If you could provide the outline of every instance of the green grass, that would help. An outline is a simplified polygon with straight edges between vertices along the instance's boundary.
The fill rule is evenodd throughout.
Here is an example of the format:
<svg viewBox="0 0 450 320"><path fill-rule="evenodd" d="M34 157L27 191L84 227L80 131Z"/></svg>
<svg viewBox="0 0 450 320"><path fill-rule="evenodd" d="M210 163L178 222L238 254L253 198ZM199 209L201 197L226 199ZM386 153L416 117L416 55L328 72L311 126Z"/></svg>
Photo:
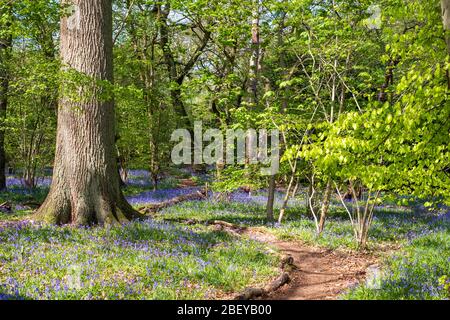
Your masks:
<svg viewBox="0 0 450 320"><path fill-rule="evenodd" d="M213 231L204 224L186 226L176 222L185 219L194 219L202 222L221 220L244 226L259 226L281 239L298 241L333 249L356 250L356 245L346 212L336 204L332 204L324 233L317 238L313 221L299 201L297 205L288 209L285 221L280 225L267 223L264 204L215 201L210 200L188 202L167 208L155 215L153 221L131 223L121 227L105 228L79 228L44 226L19 223L0 231L0 298L50 299L213 299L239 291L248 286L266 282L277 273L278 258L265 245L243 238L233 238L225 233ZM369 237L369 249L375 253L382 253L383 260L381 276L377 280L377 286L366 284L352 289L341 298L348 299L449 299L448 290L450 286L450 223L431 214L402 207L390 206L377 209L375 218ZM21 220L29 215L31 211L17 211L12 214L0 213L0 222ZM36 199L44 195L43 190L31 195L19 195L13 200L20 204L24 197ZM128 194L136 194L145 189L139 186L126 188ZM386 256L384 247L397 250L394 255Z"/></svg>
<svg viewBox="0 0 450 320"><path fill-rule="evenodd" d="M144 221L111 228L80 228L45 226L21 224L0 231L0 298L51 299L210 299L241 290L249 285L266 282L277 273L278 258L267 253L271 251L260 243L244 239L235 239L224 233L214 232L203 226L187 227L152 221Z"/></svg>
<svg viewBox="0 0 450 320"><path fill-rule="evenodd" d="M11 213L8 213L0 212L0 222L4 222L19 221L24 219L28 217L32 214L32 211L28 210L22 210L20 211L15 211Z"/></svg>
<svg viewBox="0 0 450 320"><path fill-rule="evenodd" d="M11 187L5 191L0 191L0 203L7 202L11 204L23 204L27 202L42 203L45 199L48 193L49 188L43 187L28 190L20 187Z"/></svg>
<svg viewBox="0 0 450 320"><path fill-rule="evenodd" d="M441 300L450 298L450 233L448 229L447 230L424 236L414 240L397 254L386 260L385 265L380 275L371 285L366 284L353 289L343 297L347 299L360 299L405 300L426 299Z"/></svg>
<svg viewBox="0 0 450 320"><path fill-rule="evenodd" d="M151 184L147 185L137 185L129 184L122 188L122 190L125 196L128 196L137 195L143 192L152 191L153 189L152 185ZM158 190L173 189L177 187L178 185L178 180L172 177L168 177L168 178L163 179L158 182ZM141 177L144 181L146 181L145 178Z"/></svg>
<svg viewBox="0 0 450 320"><path fill-rule="evenodd" d="M395 212L383 210L376 210L376 215L369 233L369 241L368 248L374 250L387 244L399 246L404 244L410 239L418 236L421 234L432 232L442 227L448 227L448 223L436 220L434 216L424 213L416 213L411 211ZM312 244L316 244L333 249L342 248L357 249L352 227L349 220L339 217L330 217L327 221L325 229L323 233L319 238L316 234L314 222L310 219L306 217L295 220L288 221L278 228L273 228L272 232L282 239L300 240Z"/></svg>
<svg viewBox="0 0 450 320"><path fill-rule="evenodd" d="M215 220L223 220L231 223L248 226L251 225L263 225L267 222L263 213L263 209L261 206L253 205L245 205L240 203L216 201L194 201L182 203L176 206L169 207L160 212L157 217L166 220L193 219L205 222Z"/></svg>
<svg viewBox="0 0 450 320"><path fill-rule="evenodd" d="M222 220L244 226L263 226L269 232L284 240L296 240L333 249L356 249L357 245L354 239L353 229L345 211L340 207L332 206L323 234L319 237L316 236L314 221L306 212L305 207L294 207L287 210L287 219L280 225L267 223L264 206L260 205L229 202L203 201L205 202L189 202L163 210L157 217L166 220L193 219L203 221ZM428 233L440 228L449 226L448 222L438 220L431 214L417 212L410 210L390 208L378 209L369 236L369 248L374 249L385 244L391 244L400 245L404 244L410 239L424 233Z"/></svg>

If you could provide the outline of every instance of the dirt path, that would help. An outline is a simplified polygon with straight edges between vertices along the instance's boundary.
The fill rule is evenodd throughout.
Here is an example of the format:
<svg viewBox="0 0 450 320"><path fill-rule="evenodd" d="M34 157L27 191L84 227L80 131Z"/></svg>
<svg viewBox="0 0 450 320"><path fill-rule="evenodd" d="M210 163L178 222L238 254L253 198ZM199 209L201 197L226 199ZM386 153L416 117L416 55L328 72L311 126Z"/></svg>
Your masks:
<svg viewBox="0 0 450 320"><path fill-rule="evenodd" d="M372 256L359 253L355 253L341 252L308 246L297 242L278 240L273 236L253 228L245 231L246 235L255 240L264 242L269 244L280 250L283 254L292 256L294 260L294 267L290 274L291 282L278 290L263 298L267 300L330 300L337 299L342 292L364 280L366 276L366 271L369 266L376 264L376 259Z"/></svg>

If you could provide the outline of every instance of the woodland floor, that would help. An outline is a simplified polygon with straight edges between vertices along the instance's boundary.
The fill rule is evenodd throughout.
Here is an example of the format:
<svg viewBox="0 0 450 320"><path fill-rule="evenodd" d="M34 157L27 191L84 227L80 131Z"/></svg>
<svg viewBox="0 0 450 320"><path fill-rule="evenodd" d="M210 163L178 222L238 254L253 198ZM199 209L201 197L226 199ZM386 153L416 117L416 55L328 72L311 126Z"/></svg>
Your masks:
<svg viewBox="0 0 450 320"><path fill-rule="evenodd" d="M348 252L323 248L307 245L298 241L286 241L278 240L275 236L257 228L248 228L241 234L251 239L265 244L276 249L282 255L293 257L293 266L289 273L290 279L289 283L275 291L257 299L262 300L335 300L348 289L356 286L365 280L366 274L368 267L376 265L378 260L374 255L355 252ZM0 222L0 228L10 228L17 224L25 222L27 220L18 220L9 222ZM227 295L229 299L233 295Z"/></svg>
<svg viewBox="0 0 450 320"><path fill-rule="evenodd" d="M214 196L200 201L188 201L164 208L150 215L148 221L136 222L113 231L112 236L97 228L90 230L51 227L44 228L25 222L32 219L32 209L25 203L42 201L48 189L44 186L32 193L25 192L18 186L11 185L10 191L0 194L1 203L7 201L13 206L13 213L0 213L0 263L0 297L41 299L76 299L80 298L109 299L147 298L154 299L230 299L247 287L264 286L281 274L276 256L292 256L294 265L289 270L290 282L277 290L259 298L270 300L395 299L448 299L450 292L450 214L446 208L436 213L391 204L377 207L368 250L363 252L356 249L352 229L345 212L336 200L332 205L326 229L321 238L316 236L313 222L304 207L304 199L301 194L290 202L285 221L281 225L268 223L265 218L264 206L267 199L264 191L250 195L237 191L227 200L217 200ZM144 205L153 205L198 191L197 187L181 186L177 180L167 182L163 189L155 192L149 190L146 177L135 177L125 191L128 199L137 209ZM86 275L93 277L93 285L88 284L79 292L61 290L59 283L63 283L67 268L72 265L71 259L78 256L89 262L93 257L92 268L85 269ZM117 273L113 264L124 264L136 269L125 278ZM60 274L50 276L52 265L61 261L62 257L69 259L64 262ZM120 286L108 291L101 280L105 277ZM214 221L220 221L238 228L215 228ZM183 290L183 281L189 281L196 290ZM107 253L103 248L111 241L118 244ZM21 239L22 254L17 254L17 239ZM159 261L145 258L157 251ZM146 270L141 270L147 263L152 273L148 280ZM281 204L283 193L277 193L276 206ZM37 270L47 270L34 280ZM374 288L371 280L375 277L378 287ZM128 288L125 294L120 285ZM172 284L173 274L178 277ZM166 250L173 253L166 256Z"/></svg>
<svg viewBox="0 0 450 320"><path fill-rule="evenodd" d="M242 234L252 239L266 244L274 248L283 256L289 256L293 258L293 264L289 271L290 281L279 289L257 299L260 300L335 300L349 289L358 285L365 280L367 271L369 267L378 267L378 258L371 254L367 253L327 249L309 245L296 241L283 241L259 228L247 228Z"/></svg>
<svg viewBox="0 0 450 320"><path fill-rule="evenodd" d="M262 300L333 300L338 299L340 295L350 288L358 285L365 279L367 268L376 264L378 259L369 254L354 252L347 252L334 250L307 245L298 241L286 241L278 240L275 236L264 231L258 228L248 228L241 234L253 240L266 244L276 249L280 254L292 257L294 262L289 274L290 278L290 282L279 289L271 293L260 298ZM0 227L13 227L14 225L24 221L17 220L10 222L0 222Z"/></svg>

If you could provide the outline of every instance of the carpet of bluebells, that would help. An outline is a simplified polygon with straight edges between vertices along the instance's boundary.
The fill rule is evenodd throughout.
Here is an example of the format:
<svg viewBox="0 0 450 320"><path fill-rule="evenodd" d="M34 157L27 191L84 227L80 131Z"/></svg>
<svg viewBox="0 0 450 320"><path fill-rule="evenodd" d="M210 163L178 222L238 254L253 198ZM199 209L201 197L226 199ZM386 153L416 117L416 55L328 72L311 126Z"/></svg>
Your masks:
<svg viewBox="0 0 450 320"><path fill-rule="evenodd" d="M450 296L450 232L447 230L428 234L414 239L399 253L394 255L386 260L386 264L378 277L374 282L357 287L351 290L345 297L347 299L369 299L396 300L400 299L437 300L449 300Z"/></svg>
<svg viewBox="0 0 450 320"><path fill-rule="evenodd" d="M249 240L237 240L224 233L213 232L203 227L185 227L167 223L147 220L134 222L121 226L109 228L83 228L43 226L28 222L18 223L0 228L0 299L210 299L239 290L249 285L266 281L276 274L278 261L263 245Z"/></svg>
<svg viewBox="0 0 450 320"><path fill-rule="evenodd" d="M337 201L332 201L329 217L324 234L319 238L315 235L314 224L305 207L305 196L301 193L289 202L285 220L281 225L268 223L265 218L266 191L248 193L238 190L224 199L211 194L208 200L188 202L164 209L150 220L132 222L126 225L108 228L83 228L44 226L29 222L19 222L32 211L24 203L31 201L40 202L45 198L51 179L48 175L39 179L37 188L30 190L16 177L8 176L8 191L0 192L0 202L8 201L13 206L13 213L0 213L0 299L211 299L223 297L249 285L266 281L276 274L277 259L265 245L242 238L234 238L224 233L214 231L202 223L191 226L179 224L180 219L193 219L203 222L220 219L244 226L259 226L282 239L300 241L334 249L356 250L353 232L345 211ZM348 299L448 299L450 295L450 215L447 208L433 213L417 207L407 208L392 206L377 206L368 249L376 254L384 252L386 248L396 248L395 254L383 257L381 270L375 281L353 288L341 298ZM148 172L141 170L133 170L124 192L130 203L136 206L158 202L196 191L198 187L179 188L176 178L168 176L161 181L157 191L153 191ZM276 193L275 208L280 208L284 194Z"/></svg>

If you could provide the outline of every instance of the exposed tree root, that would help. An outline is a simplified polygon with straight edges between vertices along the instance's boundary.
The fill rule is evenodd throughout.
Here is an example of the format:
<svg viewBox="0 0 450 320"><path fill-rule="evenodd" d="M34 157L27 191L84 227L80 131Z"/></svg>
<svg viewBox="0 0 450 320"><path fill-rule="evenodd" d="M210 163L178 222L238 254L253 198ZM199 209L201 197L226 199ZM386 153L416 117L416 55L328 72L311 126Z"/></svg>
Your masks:
<svg viewBox="0 0 450 320"><path fill-rule="evenodd" d="M184 195L179 196L169 200L154 204L147 205L139 208L138 210L143 213L145 214L154 213L160 211L160 210L177 204L183 202L187 201L200 200L205 199L207 196L207 190L203 189L190 194Z"/></svg>
<svg viewBox="0 0 450 320"><path fill-rule="evenodd" d="M234 296L233 300L250 300L264 296L276 291L283 286L291 281L288 271L295 269L293 256L287 255L281 257L280 266L281 274L275 279L264 287L252 287L246 288L243 292L238 294Z"/></svg>
<svg viewBox="0 0 450 320"><path fill-rule="evenodd" d="M278 278L273 281L268 285L264 288L265 293L269 293L277 290L281 287L286 284L290 281L290 277L288 273L287 272L283 272Z"/></svg>
<svg viewBox="0 0 450 320"><path fill-rule="evenodd" d="M41 206L43 204L35 201L26 201L28 202L24 202L22 205L26 207L33 208L31 207L37 208Z"/></svg>
<svg viewBox="0 0 450 320"><path fill-rule="evenodd" d="M264 288L246 288L243 292L237 295L232 299L235 300L249 300L265 295L266 293L264 290Z"/></svg>
<svg viewBox="0 0 450 320"><path fill-rule="evenodd" d="M69 197L66 192L51 192L42 205L34 214L35 219L46 223L62 225L66 224L81 225L110 225L124 222L143 217L139 212L135 211L131 205L127 202L121 193L116 193L115 196L98 194L84 194L74 199Z"/></svg>
<svg viewBox="0 0 450 320"><path fill-rule="evenodd" d="M223 221L217 220L215 220L207 223L210 225L213 225L216 231L223 231L235 236L239 237L247 228L236 225Z"/></svg>
<svg viewBox="0 0 450 320"><path fill-rule="evenodd" d="M286 272L282 272L281 275L274 280L263 288L259 287L247 288L241 293L237 294L232 300L249 300L264 296L268 294L277 290L286 284L290 282L290 275Z"/></svg>
<svg viewBox="0 0 450 320"><path fill-rule="evenodd" d="M237 225L224 221L218 220L208 221L201 221L194 219L163 219L166 221L181 223L183 224L190 225L202 224L208 226L213 226L214 230L217 231L223 231L235 236L241 236L243 232L247 230L247 227L245 227Z"/></svg>

